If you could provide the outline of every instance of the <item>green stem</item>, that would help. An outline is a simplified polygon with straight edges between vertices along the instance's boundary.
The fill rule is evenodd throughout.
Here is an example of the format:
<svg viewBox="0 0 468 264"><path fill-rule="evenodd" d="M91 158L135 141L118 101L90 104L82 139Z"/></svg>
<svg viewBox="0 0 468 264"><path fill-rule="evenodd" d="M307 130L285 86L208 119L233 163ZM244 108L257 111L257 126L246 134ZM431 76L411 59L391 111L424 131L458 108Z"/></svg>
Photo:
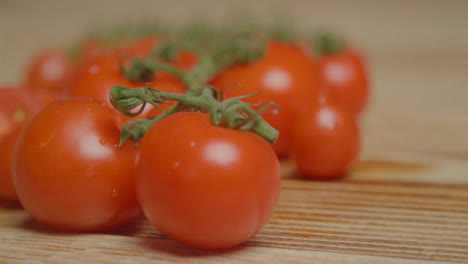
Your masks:
<svg viewBox="0 0 468 264"><path fill-rule="evenodd" d="M124 114L131 115L131 110L143 104L149 103L152 104L165 102L165 100L178 102L177 104L157 117L145 120L132 120L126 123L123 130L121 140L121 144L129 138L136 142L158 121L174 113L187 109L191 109L205 111L209 113L214 125L223 125L233 129L238 128L239 125L244 124L241 130L250 130L271 143L275 141L279 133L258 115L259 114L247 104L237 99L229 99L229 101L221 102L217 101L217 92L208 86L202 87L199 91L191 90L186 94L169 93L147 88L128 89L122 86L114 86L111 90L111 101L115 108Z"/></svg>
<svg viewBox="0 0 468 264"><path fill-rule="evenodd" d="M333 54L341 52L346 49L346 45L345 41L341 38L331 33L321 32L323 33L319 33L313 38L312 43L314 49L317 55L320 56L327 54Z"/></svg>

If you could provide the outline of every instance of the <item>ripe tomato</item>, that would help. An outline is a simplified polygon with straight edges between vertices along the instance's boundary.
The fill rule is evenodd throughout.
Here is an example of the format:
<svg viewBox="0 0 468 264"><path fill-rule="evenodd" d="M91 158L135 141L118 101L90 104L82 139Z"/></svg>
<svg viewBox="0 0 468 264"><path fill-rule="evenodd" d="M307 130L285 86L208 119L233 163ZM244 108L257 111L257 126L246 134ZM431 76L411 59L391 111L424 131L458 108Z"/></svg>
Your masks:
<svg viewBox="0 0 468 264"><path fill-rule="evenodd" d="M139 212L134 187L136 147L131 143L126 143L120 148L118 147L120 132L117 126L114 112L102 102L93 99L81 98L53 102L31 120L19 138L13 159L13 181L19 198L25 209L40 223L56 229L70 231L100 231L117 227L133 219Z"/></svg>
<svg viewBox="0 0 468 264"><path fill-rule="evenodd" d="M320 179L328 179L341 176L348 172L358 157L360 149L360 132L356 118L338 103L324 100L320 100L307 111L298 117L294 124L292 131L292 155L298 168L299 172L308 177Z"/></svg>
<svg viewBox="0 0 468 264"><path fill-rule="evenodd" d="M14 149L16 145L17 139L20 133L20 130L15 130L0 139L0 183L0 198L5 200L13 204L18 204L20 203L17 195L12 181L11 170L11 166Z"/></svg>
<svg viewBox="0 0 468 264"><path fill-rule="evenodd" d="M10 133L11 131L20 129L32 116L40 110L41 104L35 101L35 99L28 91L23 88L17 87L2 87L0 90L0 140L6 135Z"/></svg>
<svg viewBox="0 0 468 264"><path fill-rule="evenodd" d="M213 126L207 113L181 112L170 116L156 123L143 138L140 149L139 171L136 184L138 198L145 214L153 225L160 231L181 242L199 249L219 249L231 247L241 243L253 236L266 224L274 209L278 198L281 179L278 160L270 145L260 137L250 132L243 132L227 128Z"/></svg>
<svg viewBox="0 0 468 264"><path fill-rule="evenodd" d="M362 56L355 51L348 50L336 53L324 53L320 60L320 68L322 79L323 87L326 93L348 109L354 115L359 116L366 107L369 95L369 84L368 75Z"/></svg>
<svg viewBox="0 0 468 264"><path fill-rule="evenodd" d="M174 76L164 72L160 72L156 73L155 77L150 80L143 82L133 82L127 79L121 72L120 65L124 57L122 51L118 51L98 56L86 62L78 69L77 73L68 93L69 96L90 96L104 101L111 107L109 95L112 86L116 85L120 85L130 88L145 87L147 82L155 83L155 88L165 91L165 89L177 91L185 90L185 87L180 80ZM193 66L192 62L183 56L181 56L181 60L175 60L175 65L183 69L189 68ZM140 47L142 49L137 49L131 52L144 53L144 49ZM122 122L129 120L129 118L122 116ZM144 118L147 111L146 112L136 118ZM148 110L152 108L150 106Z"/></svg>
<svg viewBox="0 0 468 264"><path fill-rule="evenodd" d="M318 95L319 89L319 75L318 66L307 54L301 46L293 44L287 44L279 42L270 42L267 46L266 55L257 61L249 64L242 64L233 66L221 72L218 76L213 79L212 83L218 90L238 82L241 86L231 87L225 90L225 98L255 93L261 91L260 95L244 99L247 103L253 103L273 101L277 103L282 107L281 111L273 111L262 115L263 118L280 132L280 136L273 145L274 150L280 158L288 156L290 151L290 143L291 139L290 128L296 116L307 109L311 103L315 101Z"/></svg>
<svg viewBox="0 0 468 264"><path fill-rule="evenodd" d="M44 50L34 57L28 68L26 78L26 85L29 89L36 90L42 90L53 93L59 94L63 94L67 88L74 71L74 67L72 63L63 51L56 49L52 49L48 50Z"/></svg>

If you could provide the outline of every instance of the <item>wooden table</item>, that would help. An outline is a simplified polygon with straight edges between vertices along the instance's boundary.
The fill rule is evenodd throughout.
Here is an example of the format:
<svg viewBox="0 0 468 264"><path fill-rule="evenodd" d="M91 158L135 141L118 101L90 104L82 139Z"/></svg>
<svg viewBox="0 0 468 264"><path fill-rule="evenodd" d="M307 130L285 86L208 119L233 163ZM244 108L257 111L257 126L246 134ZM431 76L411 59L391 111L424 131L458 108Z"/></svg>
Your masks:
<svg viewBox="0 0 468 264"><path fill-rule="evenodd" d="M182 3L162 4L147 0L129 7L127 1L113 1L109 9L104 3L85 0L72 3L37 1L23 7L19 1L0 1L0 83L16 82L20 78L24 65L39 45L68 42L80 34L89 21L109 24L121 19L133 19L156 16L177 23L189 17L193 10L208 10L206 16L213 21L221 21L233 7L247 6L262 19L268 20L271 10L287 10L302 26L324 25L342 30L368 52L373 81L372 103L362 123L364 143L361 159L350 176L337 181L325 182L306 180L295 175L291 162L283 162L284 177L279 204L268 225L255 237L237 248L224 252L201 252L182 246L161 234L143 219L111 233L78 235L55 233L37 224L22 210L0 209L0 263L147 263L151 261L193 263L447 263L455 262L468 263L468 36L466 32L468 1L431 1L417 2L393 1L376 3L367 0L330 2L245 0L228 3L213 0Z"/></svg>

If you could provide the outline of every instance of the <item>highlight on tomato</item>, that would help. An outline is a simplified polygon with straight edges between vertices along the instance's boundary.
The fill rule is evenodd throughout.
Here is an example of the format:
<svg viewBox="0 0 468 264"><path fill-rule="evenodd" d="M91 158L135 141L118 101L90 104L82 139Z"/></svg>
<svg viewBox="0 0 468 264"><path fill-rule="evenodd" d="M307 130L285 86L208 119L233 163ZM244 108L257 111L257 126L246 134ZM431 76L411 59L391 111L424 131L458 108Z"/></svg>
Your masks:
<svg viewBox="0 0 468 264"><path fill-rule="evenodd" d="M273 145L274 150L280 158L288 157L290 153L291 137L291 128L296 116L307 110L310 104L316 100L319 94L320 82L319 70L318 66L304 50L300 45L275 41L270 41L267 46L263 57L251 63L238 64L221 71L213 80L212 83L218 90L228 87L224 92L226 98L236 97L242 95L259 93L254 96L243 99L245 102L253 103L273 101L277 103L281 106L281 111L271 111L262 115L263 118L280 132L279 138ZM236 86L231 86L234 84L240 84Z"/></svg>
<svg viewBox="0 0 468 264"><path fill-rule="evenodd" d="M33 118L24 129L18 141L13 159L13 182L21 203L35 220L53 229L77 232L103 231L118 227L134 219L140 212L135 193L136 153L136 146L130 142L118 147L120 134L117 124L115 112L103 102L90 98L80 98L53 102Z"/></svg>
<svg viewBox="0 0 468 264"><path fill-rule="evenodd" d="M304 176L317 179L331 179L343 176L348 173L357 160L360 152L360 131L356 117L340 104L322 96L313 106L297 118L292 129L292 153L293 159L297 166L299 172Z"/></svg>

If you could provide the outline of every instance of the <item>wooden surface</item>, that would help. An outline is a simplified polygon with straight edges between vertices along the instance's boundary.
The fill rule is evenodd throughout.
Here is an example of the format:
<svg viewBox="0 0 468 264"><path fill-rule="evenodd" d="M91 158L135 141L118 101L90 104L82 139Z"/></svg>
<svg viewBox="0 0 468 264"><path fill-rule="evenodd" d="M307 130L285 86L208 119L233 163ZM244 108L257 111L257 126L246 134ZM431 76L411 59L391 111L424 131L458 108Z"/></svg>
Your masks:
<svg viewBox="0 0 468 264"><path fill-rule="evenodd" d="M283 163L284 177L279 204L269 223L257 236L235 249L224 252L201 252L182 246L158 232L143 219L111 233L78 235L55 233L37 224L22 210L0 209L0 263L147 263L151 261L191 263L446 263L468 263L468 36L466 32L468 3L464 1L291 1L208 1L165 3L144 0L129 7L127 1L77 1L66 3L59 1L10 1L0 1L0 83L10 83L19 81L26 61L40 45L69 42L79 35L90 21L111 24L120 19L137 19L157 16L177 23L204 9L209 20L220 21L233 9L249 6L250 11L265 21L282 9L305 27L327 26L344 32L367 51L373 80L372 104L362 122L364 144L360 162L349 176L338 181L324 182L305 180L297 176L291 163Z"/></svg>

